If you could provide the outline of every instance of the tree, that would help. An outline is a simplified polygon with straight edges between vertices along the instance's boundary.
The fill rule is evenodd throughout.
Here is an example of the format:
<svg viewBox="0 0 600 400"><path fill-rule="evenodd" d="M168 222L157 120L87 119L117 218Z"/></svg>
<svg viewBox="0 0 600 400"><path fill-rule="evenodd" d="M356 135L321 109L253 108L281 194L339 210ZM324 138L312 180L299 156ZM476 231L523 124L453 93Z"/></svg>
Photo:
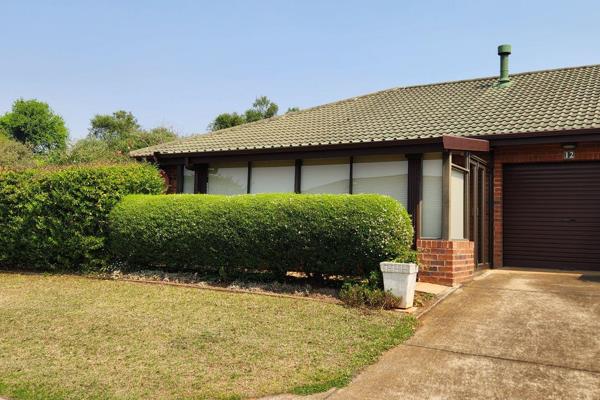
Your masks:
<svg viewBox="0 0 600 400"><path fill-rule="evenodd" d="M217 116L213 122L208 127L210 131L215 131L235 126L240 125L245 123L246 121L245 117L234 112L232 113L223 113Z"/></svg>
<svg viewBox="0 0 600 400"><path fill-rule="evenodd" d="M177 133L166 127L158 127L148 131L141 129L136 117L130 112L119 110L110 115L96 115L91 120L88 138L96 139L105 142L109 149L126 154L130 151L174 140L177 138Z"/></svg>
<svg viewBox="0 0 600 400"><path fill-rule="evenodd" d="M70 164L80 164L96 162L108 162L112 163L116 162L127 161L127 157L109 148L107 142L91 137L87 137L76 142L65 152L57 153L53 153L48 156L45 161L49 164L57 164L61 165Z"/></svg>
<svg viewBox="0 0 600 400"><path fill-rule="evenodd" d="M95 115L90 121L89 133L87 137L79 140L69 147L66 152L52 152L46 158L45 162L49 164L76 164L98 162L107 162L112 163L130 161L129 152L138 149L175 140L178 136L173 130L167 127L157 127L149 130L145 130L141 128L135 116L130 112L120 110L108 115Z"/></svg>
<svg viewBox="0 0 600 400"><path fill-rule="evenodd" d="M214 131L231 127L272 117L276 115L279 108L277 104L273 102L265 96L261 96L256 98L252 106L241 115L235 112L231 113L225 113L218 115L212 123L208 127L209 130Z"/></svg>
<svg viewBox="0 0 600 400"><path fill-rule="evenodd" d="M276 115L278 111L278 105L269 100L266 96L262 96L255 99L255 101L250 109L245 112L245 116L246 122L254 122L259 120L268 118L272 117Z"/></svg>
<svg viewBox="0 0 600 400"><path fill-rule="evenodd" d="M12 138L30 147L34 153L41 154L47 154L53 151L65 149L68 137L68 131L62 117L54 113L48 104L34 99L29 100L19 99L13 103L12 110L0 118L0 127Z"/></svg>
<svg viewBox="0 0 600 400"><path fill-rule="evenodd" d="M298 107L289 107L286 112L287 115L287 113L296 112L300 111L300 108Z"/></svg>
<svg viewBox="0 0 600 400"><path fill-rule="evenodd" d="M89 130L89 136L108 142L119 140L132 132L139 130L140 126L135 116L130 112L119 110L110 115L104 115L96 114L91 120L91 126Z"/></svg>
<svg viewBox="0 0 600 400"><path fill-rule="evenodd" d="M166 127L158 127L150 130L149 131L140 129L129 132L121 136L119 140L115 141L111 144L111 148L122 153L126 154L131 151L142 148L176 140L178 136L174 131Z"/></svg>

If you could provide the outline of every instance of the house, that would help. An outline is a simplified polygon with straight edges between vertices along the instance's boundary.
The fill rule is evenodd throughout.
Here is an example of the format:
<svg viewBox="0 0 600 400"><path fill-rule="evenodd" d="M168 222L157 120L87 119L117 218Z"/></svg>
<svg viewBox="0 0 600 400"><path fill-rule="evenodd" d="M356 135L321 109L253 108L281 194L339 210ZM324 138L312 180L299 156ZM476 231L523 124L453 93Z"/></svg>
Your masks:
<svg viewBox="0 0 600 400"><path fill-rule="evenodd" d="M169 179L171 192L232 194L272 192L321 193L382 193L392 196L404 205L412 216L416 234L416 247L420 250L421 280L452 285L469 280L477 268L510 266L515 267L590 270L600 270L600 65L530 72L508 75L509 45L501 45L499 49L501 74L494 77L390 89L132 152L133 157L157 163Z"/></svg>

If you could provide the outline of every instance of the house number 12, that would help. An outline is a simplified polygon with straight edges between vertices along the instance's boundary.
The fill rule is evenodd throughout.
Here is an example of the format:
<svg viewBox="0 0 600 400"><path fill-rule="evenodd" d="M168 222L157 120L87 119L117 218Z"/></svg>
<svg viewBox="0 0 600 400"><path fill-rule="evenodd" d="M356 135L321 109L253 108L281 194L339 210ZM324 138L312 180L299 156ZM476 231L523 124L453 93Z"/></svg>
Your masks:
<svg viewBox="0 0 600 400"><path fill-rule="evenodd" d="M567 160L575 159L575 151L573 150L567 150L565 151L564 152L563 157L566 161Z"/></svg>

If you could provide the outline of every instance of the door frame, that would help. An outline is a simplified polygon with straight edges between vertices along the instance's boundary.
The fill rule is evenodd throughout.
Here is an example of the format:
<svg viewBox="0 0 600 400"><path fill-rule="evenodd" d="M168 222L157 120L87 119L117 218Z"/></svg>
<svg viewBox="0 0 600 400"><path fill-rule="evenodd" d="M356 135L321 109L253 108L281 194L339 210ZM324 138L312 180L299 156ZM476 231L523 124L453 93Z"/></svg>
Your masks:
<svg viewBox="0 0 600 400"><path fill-rule="evenodd" d="M472 154L468 156L469 162L469 169L468 212L469 240L474 241L474 258L476 268L486 268L491 265L490 261L491 257L490 249L491 239L489 232L489 216L491 212L489 201L489 184L491 177L488 162L482 158ZM488 192L486 197L486 188Z"/></svg>

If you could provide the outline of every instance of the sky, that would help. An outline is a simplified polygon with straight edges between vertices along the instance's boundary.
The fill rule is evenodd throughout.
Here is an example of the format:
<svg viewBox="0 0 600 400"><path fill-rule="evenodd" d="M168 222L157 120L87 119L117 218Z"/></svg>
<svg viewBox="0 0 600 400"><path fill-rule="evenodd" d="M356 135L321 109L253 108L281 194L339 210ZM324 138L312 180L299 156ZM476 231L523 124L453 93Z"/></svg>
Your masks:
<svg viewBox="0 0 600 400"><path fill-rule="evenodd" d="M0 114L8 111L16 98L34 98L46 102L65 119L72 141L87 135L90 117L123 109L133 113L144 128L167 126L184 135L204 132L214 117L223 112L244 112L257 96L266 95L280 106L280 113L291 107L306 108L388 88L497 75L499 67L497 44L512 43L510 72L517 72L600 63L600 1L505 1L402 1L354 0L158 1L59 1L0 1Z"/></svg>

